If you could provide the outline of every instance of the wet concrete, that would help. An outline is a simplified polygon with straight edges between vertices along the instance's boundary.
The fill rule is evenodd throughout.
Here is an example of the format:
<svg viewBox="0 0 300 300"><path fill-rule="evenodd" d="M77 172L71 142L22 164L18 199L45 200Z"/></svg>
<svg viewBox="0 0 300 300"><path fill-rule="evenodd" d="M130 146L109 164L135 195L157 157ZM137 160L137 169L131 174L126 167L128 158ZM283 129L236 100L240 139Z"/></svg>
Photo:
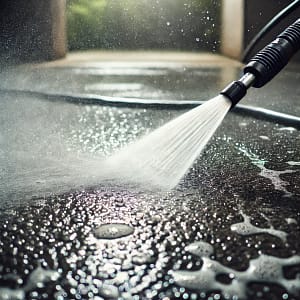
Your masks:
<svg viewBox="0 0 300 300"><path fill-rule="evenodd" d="M125 144L185 111L169 110L121 108L69 103L1 92L0 124L2 128L0 142L1 193L0 232L0 299L39 299L300 299L299 276L300 232L300 137L298 130L273 123L230 112L202 155L178 187L169 192L142 189L124 183L107 181L94 183L87 168L80 169L81 163L76 164L74 156L105 157ZM52 83L52 91L79 91L90 84L103 83L130 83L129 89L96 90L101 94L152 98L185 99L215 95L224 81L220 79L220 65L182 69L176 62L177 69L169 65L143 66L131 66L131 73L145 72L149 74L123 75L86 75L91 69L83 69L77 75L72 67L51 66L27 74L17 74L10 86L20 87L22 75L23 87L41 89ZM263 91L265 106L276 107L280 111L297 113L299 109L299 88L293 78L299 77L299 69L292 65L274 84ZM109 240L94 233L105 224L112 224L111 233L115 233L116 224L128 225L130 234ZM236 65L226 64L228 79L238 72ZM259 102L254 90L245 101ZM285 83L297 92L287 98ZM200 275L210 279L209 285L197 279ZM256 259L265 259L263 265L255 264ZM1 84L8 85L11 72ZM294 262L290 263L279 259L292 258ZM185 274L188 280L181 280L179 274ZM201 273L207 268L216 273ZM130 68L124 66L123 71L129 72ZM99 66L100 74L106 68ZM106 72L117 71L109 67ZM250 271L254 265L258 271Z"/></svg>

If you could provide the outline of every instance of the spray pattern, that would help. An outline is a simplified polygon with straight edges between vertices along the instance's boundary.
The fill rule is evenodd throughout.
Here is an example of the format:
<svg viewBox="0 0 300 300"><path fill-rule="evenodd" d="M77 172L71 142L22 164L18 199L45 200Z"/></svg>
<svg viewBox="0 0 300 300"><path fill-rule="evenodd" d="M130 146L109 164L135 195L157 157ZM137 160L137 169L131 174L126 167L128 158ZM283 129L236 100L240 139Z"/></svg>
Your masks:
<svg viewBox="0 0 300 300"><path fill-rule="evenodd" d="M166 189L170 189L177 185L190 168L221 123L231 106L231 102L223 95L218 96L170 121L163 126L123 149L109 158L108 163L112 170L116 170L116 175L127 180Z"/></svg>

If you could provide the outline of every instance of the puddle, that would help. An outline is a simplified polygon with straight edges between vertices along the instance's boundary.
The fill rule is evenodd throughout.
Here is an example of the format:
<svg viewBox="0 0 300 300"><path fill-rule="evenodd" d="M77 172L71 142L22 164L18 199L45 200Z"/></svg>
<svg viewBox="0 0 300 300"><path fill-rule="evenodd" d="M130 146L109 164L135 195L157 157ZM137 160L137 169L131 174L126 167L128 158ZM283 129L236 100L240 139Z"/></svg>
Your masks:
<svg viewBox="0 0 300 300"><path fill-rule="evenodd" d="M116 223L113 223L109 224L105 224L100 226L94 230L94 234L96 238L101 239L115 239L127 236L133 234L134 230L135 229L126 224Z"/></svg>

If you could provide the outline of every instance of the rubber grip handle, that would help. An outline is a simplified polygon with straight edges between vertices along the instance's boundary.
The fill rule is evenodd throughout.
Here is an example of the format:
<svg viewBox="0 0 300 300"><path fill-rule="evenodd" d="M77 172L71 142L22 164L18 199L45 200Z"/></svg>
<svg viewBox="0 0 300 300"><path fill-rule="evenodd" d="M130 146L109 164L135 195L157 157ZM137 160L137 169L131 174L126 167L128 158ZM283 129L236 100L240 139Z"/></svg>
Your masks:
<svg viewBox="0 0 300 300"><path fill-rule="evenodd" d="M251 73L255 76L255 80L252 86L258 88L263 86L273 78L277 74L278 74L291 58L300 48L300 17L298 20L287 28L282 33L277 36L277 38L255 55L244 68L244 73Z"/></svg>

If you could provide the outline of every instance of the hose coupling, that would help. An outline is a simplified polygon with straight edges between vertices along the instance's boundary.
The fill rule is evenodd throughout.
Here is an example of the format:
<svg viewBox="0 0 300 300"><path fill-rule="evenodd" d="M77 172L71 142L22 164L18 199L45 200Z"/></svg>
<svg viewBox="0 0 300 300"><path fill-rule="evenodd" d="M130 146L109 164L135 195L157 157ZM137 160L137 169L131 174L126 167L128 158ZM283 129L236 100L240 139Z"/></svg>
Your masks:
<svg viewBox="0 0 300 300"><path fill-rule="evenodd" d="M247 89L251 87L253 84L255 80L255 76L251 73L245 73L238 81L234 81L222 90L220 94L224 95L231 100L232 104L232 108L233 107L246 95Z"/></svg>

